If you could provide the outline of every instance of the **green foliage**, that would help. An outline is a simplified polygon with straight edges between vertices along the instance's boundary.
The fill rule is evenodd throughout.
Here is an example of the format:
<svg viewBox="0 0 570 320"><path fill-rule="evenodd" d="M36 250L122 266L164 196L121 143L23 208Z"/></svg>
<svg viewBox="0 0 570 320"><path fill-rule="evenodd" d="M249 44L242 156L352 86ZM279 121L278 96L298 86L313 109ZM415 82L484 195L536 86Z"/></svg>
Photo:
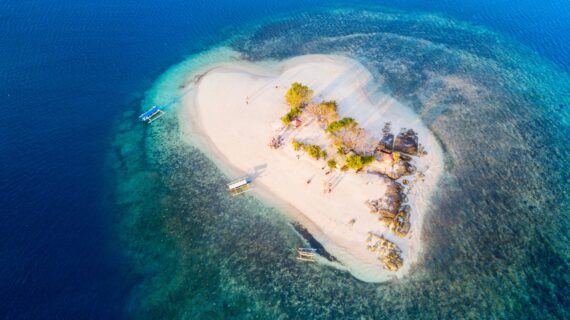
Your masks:
<svg viewBox="0 0 570 320"><path fill-rule="evenodd" d="M327 166L331 169L335 169L337 165L336 161L332 159L327 161Z"/></svg>
<svg viewBox="0 0 570 320"><path fill-rule="evenodd" d="M292 107L289 112L281 118L281 120L285 126L289 126L292 121L298 116L301 114L301 110L298 108L296 107Z"/></svg>
<svg viewBox="0 0 570 320"><path fill-rule="evenodd" d="M325 131L331 133L333 133L343 128L351 126L356 126L357 122L352 118L347 117L340 120L336 121L333 122L328 125Z"/></svg>
<svg viewBox="0 0 570 320"><path fill-rule="evenodd" d="M311 158L318 159L321 153L321 150L319 146L315 145L308 145L303 148L304 150Z"/></svg>
<svg viewBox="0 0 570 320"><path fill-rule="evenodd" d="M304 147L304 144L300 142L295 139L294 138L291 142L294 150L297 151L301 150L300 149Z"/></svg>
<svg viewBox="0 0 570 320"><path fill-rule="evenodd" d="M326 151L321 149L318 145L311 145L305 144L295 139L294 138L291 142L292 146L295 151L303 150L305 152L312 158L317 160L321 158L325 158L328 156L327 155Z"/></svg>
<svg viewBox="0 0 570 320"><path fill-rule="evenodd" d="M346 158L346 164L350 169L359 170L373 162L375 158L374 156L361 156L356 154L352 154Z"/></svg>
<svg viewBox="0 0 570 320"><path fill-rule="evenodd" d="M366 166L374 162L375 158L376 160L375 156L371 155L372 156L364 156L360 157L362 158L363 165Z"/></svg>
<svg viewBox="0 0 570 320"><path fill-rule="evenodd" d="M303 145L302 147L305 152L312 158L317 160L321 158L326 158L327 154L326 151L322 150L321 149L318 145Z"/></svg>
<svg viewBox="0 0 570 320"><path fill-rule="evenodd" d="M305 86L300 83L294 82L286 93L285 98L286 102L293 108L298 108L305 104L309 102L313 96L314 92L306 86Z"/></svg>
<svg viewBox="0 0 570 320"><path fill-rule="evenodd" d="M337 106L335 101L325 101L318 104L309 104L303 111L316 118L318 122L328 124L337 120L338 120L338 114L336 111Z"/></svg>
<svg viewBox="0 0 570 320"><path fill-rule="evenodd" d="M332 100L330 101L324 101L319 104L320 107L328 111L328 112L332 112L336 113L337 111L337 105L336 101Z"/></svg>

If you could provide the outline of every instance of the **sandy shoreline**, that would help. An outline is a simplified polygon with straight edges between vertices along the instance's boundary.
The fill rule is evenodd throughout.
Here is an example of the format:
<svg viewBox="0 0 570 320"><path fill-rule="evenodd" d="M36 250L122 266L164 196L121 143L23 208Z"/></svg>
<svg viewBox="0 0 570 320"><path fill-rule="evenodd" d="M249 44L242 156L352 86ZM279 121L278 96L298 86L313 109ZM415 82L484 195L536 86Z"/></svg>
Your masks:
<svg viewBox="0 0 570 320"><path fill-rule="evenodd" d="M442 150L435 138L412 110L386 95L371 91L377 87L368 71L358 61L338 56L313 55L299 57L278 63L253 64L242 62L222 63L203 70L206 74L193 84L192 91L184 97L180 118L183 135L207 153L228 176L251 175L255 177L256 194L272 204L278 205L282 210L304 225L327 250L339 260L342 265L356 277L364 281L377 282L405 275L417 260L422 248L420 238L423 219L432 192L442 172L443 164ZM283 97L290 84L296 81L307 85L315 91L315 100L332 99L338 102L340 115L353 117L361 126L375 135L380 135L385 122L390 121L394 129L411 128L418 133L420 142L428 152L426 156L418 158L414 165L425 174L425 180L414 184L413 190L406 195L411 209L411 232L403 239L390 233L367 208L364 201L381 197L386 189L385 181L377 177L336 171L325 176L324 160L317 161L293 150L289 142L291 138L318 141L316 124L307 123L301 130L287 132L285 146L275 151L266 146L279 126L279 118L288 110ZM397 273L384 270L374 254L366 249L366 238L369 231L384 235L401 248L404 265ZM322 186L325 181L334 181L334 191L330 194L323 194ZM354 218L355 224L347 223Z"/></svg>

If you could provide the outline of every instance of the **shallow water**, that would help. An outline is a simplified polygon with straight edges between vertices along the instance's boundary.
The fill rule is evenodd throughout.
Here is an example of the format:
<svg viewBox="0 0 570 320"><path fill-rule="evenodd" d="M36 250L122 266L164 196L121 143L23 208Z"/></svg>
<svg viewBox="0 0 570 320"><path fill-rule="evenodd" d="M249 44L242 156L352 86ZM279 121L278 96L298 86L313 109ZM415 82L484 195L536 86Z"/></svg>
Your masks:
<svg viewBox="0 0 570 320"><path fill-rule="evenodd" d="M118 122L111 160L117 172L117 198L125 214L121 220L122 236L141 282L132 298L131 315L152 318L371 318L568 318L570 274L568 236L570 227L568 217L569 189L567 136L569 132L570 112L564 100L570 94L570 78L556 66L516 42L487 29L434 14L404 12L375 7L346 8L340 7L269 18L248 25L236 36L204 54L195 55L166 72L147 94L143 105L170 102L168 115L152 126L143 127L132 122L133 112L128 112ZM446 172L424 226L425 257L407 278L383 284L366 284L339 270L321 265L298 264L294 258L294 248L303 242L283 214L251 196L230 199L223 188L227 178L198 150L182 142L176 117L177 99L186 78L203 65L228 58L229 51L223 46L239 52L244 60L282 59L308 53L335 53L357 58L373 72L385 91L411 106L439 138L446 151Z"/></svg>

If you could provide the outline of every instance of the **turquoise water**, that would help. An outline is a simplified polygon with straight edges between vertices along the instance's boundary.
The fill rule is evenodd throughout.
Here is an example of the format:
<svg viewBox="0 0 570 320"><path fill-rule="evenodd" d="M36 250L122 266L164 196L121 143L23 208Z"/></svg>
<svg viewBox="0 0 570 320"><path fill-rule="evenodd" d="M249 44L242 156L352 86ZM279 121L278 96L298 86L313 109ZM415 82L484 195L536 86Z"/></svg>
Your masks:
<svg viewBox="0 0 570 320"><path fill-rule="evenodd" d="M570 276L569 219L569 170L570 78L558 65L544 59L526 47L489 29L435 14L407 12L377 7L337 7L266 18L235 29L237 34L186 59L163 74L147 93L144 101L118 119L109 161L116 175L116 198L122 213L118 229L140 283L130 297L129 312L135 318L353 319L468 318L552 319L569 317ZM293 229L284 214L251 196L230 198L223 187L227 179L200 151L182 141L176 115L179 104L170 104L167 116L149 127L131 121L145 105L172 101L184 93L185 80L203 65L230 57L229 50L237 51L242 59L257 61L314 53L335 53L355 58L369 68L386 91L412 107L442 142L446 155L446 171L424 225L425 255L407 278L382 284L362 283L344 272L321 265L296 264L293 249L304 241Z"/></svg>

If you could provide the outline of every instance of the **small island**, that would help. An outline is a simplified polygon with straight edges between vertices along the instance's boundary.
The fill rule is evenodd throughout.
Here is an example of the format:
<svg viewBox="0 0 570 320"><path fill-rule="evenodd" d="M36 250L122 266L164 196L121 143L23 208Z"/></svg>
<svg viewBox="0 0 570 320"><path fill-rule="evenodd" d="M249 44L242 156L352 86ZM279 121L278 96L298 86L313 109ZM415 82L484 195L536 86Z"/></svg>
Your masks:
<svg viewBox="0 0 570 320"><path fill-rule="evenodd" d="M193 80L192 93L185 98L181 121L189 137L209 155L229 176L247 175L254 181L256 193L264 199L279 206L312 234L326 249L330 264L348 271L363 281L377 282L404 275L417 260L421 249L420 232L430 197L442 171L442 151L434 136L412 110L380 91L371 74L357 61L340 56L310 55L264 66L243 62L224 63L211 67Z"/></svg>

